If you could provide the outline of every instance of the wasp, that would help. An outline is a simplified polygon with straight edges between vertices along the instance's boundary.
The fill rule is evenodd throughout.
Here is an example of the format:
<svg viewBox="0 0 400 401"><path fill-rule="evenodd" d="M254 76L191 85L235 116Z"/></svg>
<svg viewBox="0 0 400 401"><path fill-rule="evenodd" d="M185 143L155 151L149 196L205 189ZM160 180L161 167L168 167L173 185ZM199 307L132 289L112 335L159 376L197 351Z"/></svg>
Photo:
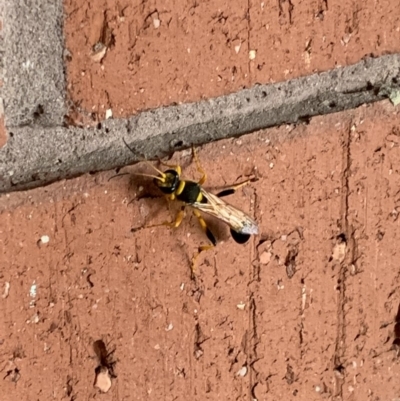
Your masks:
<svg viewBox="0 0 400 401"><path fill-rule="evenodd" d="M203 186L207 178L207 176L201 165L194 147L192 147L193 156L196 163L197 169L202 176L198 182L187 180L181 178L182 171L179 165L169 165L161 161L159 162L169 168L163 172L150 163L147 164L159 175L145 174L137 174L139 175L153 178L153 182L166 197L169 201L180 201L183 205L173 221L150 226L146 228L164 225L173 228L178 228L185 216L187 206L191 207L201 226L211 244L200 246L198 251L192 259L192 271L194 272L195 261L200 253L216 246L217 242L215 237L208 227L200 211L210 215L227 224L230 228L230 232L232 237L237 243L242 244L246 243L252 235L258 234L258 226L255 220L247 214L224 201L220 198L233 194L239 189L253 180L247 180L243 182L229 187L216 194L209 193ZM129 146L124 139L125 144L132 153L136 153Z"/></svg>

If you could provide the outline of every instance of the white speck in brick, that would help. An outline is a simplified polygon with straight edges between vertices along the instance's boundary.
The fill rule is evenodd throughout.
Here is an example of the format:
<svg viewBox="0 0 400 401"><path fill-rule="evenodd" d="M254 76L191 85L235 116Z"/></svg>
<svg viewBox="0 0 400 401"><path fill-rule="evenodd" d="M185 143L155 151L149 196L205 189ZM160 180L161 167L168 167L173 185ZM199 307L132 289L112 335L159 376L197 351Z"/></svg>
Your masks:
<svg viewBox="0 0 400 401"><path fill-rule="evenodd" d="M249 53L249 58L250 60L254 60L256 57L256 50L250 50Z"/></svg>
<svg viewBox="0 0 400 401"><path fill-rule="evenodd" d="M192 150L190 149L185 149L187 150L183 150L181 154L182 158L185 158L191 156L192 152Z"/></svg>
<svg viewBox="0 0 400 401"><path fill-rule="evenodd" d="M35 298L37 294L37 286L35 282L34 281L30 288L29 294L31 298Z"/></svg>
<svg viewBox="0 0 400 401"><path fill-rule="evenodd" d="M105 114L105 118L107 119L111 118L113 114L111 109L107 109Z"/></svg>
<svg viewBox="0 0 400 401"><path fill-rule="evenodd" d="M40 240L42 244L46 244L49 243L50 238L48 237L50 236L44 235L40 238Z"/></svg>
<svg viewBox="0 0 400 401"><path fill-rule="evenodd" d="M274 163L271 162L269 165L269 166L271 170L274 166Z"/></svg>
<svg viewBox="0 0 400 401"><path fill-rule="evenodd" d="M247 368L248 367L244 366L237 372L237 376L243 377L246 376L247 372Z"/></svg>
<svg viewBox="0 0 400 401"><path fill-rule="evenodd" d="M38 315L39 314L36 314L32 316L31 321L32 322L36 324L40 321L40 319Z"/></svg>
<svg viewBox="0 0 400 401"><path fill-rule="evenodd" d="M4 286L3 295L2 293L2 298L5 299L8 297L10 288L10 284L9 282L5 282Z"/></svg>
<svg viewBox="0 0 400 401"><path fill-rule="evenodd" d="M160 20L156 18L157 19L153 19L153 25L155 29L158 29L160 26Z"/></svg>
<svg viewBox="0 0 400 401"><path fill-rule="evenodd" d="M243 301L241 301L236 305L239 310L244 310L246 305Z"/></svg>
<svg viewBox="0 0 400 401"><path fill-rule="evenodd" d="M165 331L171 331L173 328L173 324L171 323L169 323L168 327L165 328Z"/></svg>

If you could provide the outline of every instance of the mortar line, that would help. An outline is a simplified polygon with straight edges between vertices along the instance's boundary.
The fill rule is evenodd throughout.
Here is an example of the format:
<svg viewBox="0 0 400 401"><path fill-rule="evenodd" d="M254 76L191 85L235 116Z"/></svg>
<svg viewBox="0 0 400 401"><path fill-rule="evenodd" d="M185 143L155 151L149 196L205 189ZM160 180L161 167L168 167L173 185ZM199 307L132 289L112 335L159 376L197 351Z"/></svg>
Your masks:
<svg viewBox="0 0 400 401"><path fill-rule="evenodd" d="M172 105L142 112L129 118L114 118L101 122L95 127L74 127L52 122L22 125L9 118L6 124L9 136L6 145L0 149L0 193L22 190L45 185L61 179L72 178L88 172L103 171L127 165L139 160L138 155L128 155L122 141L122 137L146 159L152 159L197 145L229 137L237 137L257 130L284 124L294 124L317 115L323 115L350 109L388 97L388 87L395 89L398 85L394 83L400 71L400 53L375 59L366 59L354 65L274 84L257 85L220 97L179 105ZM251 14L246 15L248 27L247 42L251 47ZM246 65L248 69L254 65L253 61ZM5 110L6 118L9 111Z"/></svg>
<svg viewBox="0 0 400 401"><path fill-rule="evenodd" d="M247 56L248 58L250 53L251 47L251 42L250 44L251 36L250 32L251 30L251 19L250 14L251 4L251 0L248 0L247 3L247 39L248 47L247 52ZM251 80L251 61L249 57L248 60L248 64L247 62L248 68L248 84L250 84Z"/></svg>
<svg viewBox="0 0 400 401"><path fill-rule="evenodd" d="M247 364L249 369L249 386L248 393L249 401L251 401L255 399L253 392L254 391L254 387L258 382L258 373L254 369L253 364L257 359L257 330L256 311L257 309L254 289L249 289L249 335L247 341L249 345L247 355L248 360ZM259 266L254 266L253 262L257 256L258 259L257 250L257 245L255 239L253 239L253 245L251 255L251 267L250 265L251 272L248 287L254 285L259 282ZM254 217L257 221L257 212L259 209L259 202L256 188L254 188L254 204L253 211Z"/></svg>
<svg viewBox="0 0 400 401"><path fill-rule="evenodd" d="M341 217L340 224L341 234L345 235L346 249L345 259L341 262L338 277L339 293L337 311L337 332L335 344L334 363L334 371L336 374L336 391L335 395L343 400L343 388L346 375L345 367L343 366L346 348L346 318L345 314L346 294L346 279L349 266L353 263L354 257L354 250L355 248L353 230L349 221L349 197L350 191L349 184L351 160L351 123L343 139L343 173L341 182L343 191L341 201Z"/></svg>
<svg viewBox="0 0 400 401"><path fill-rule="evenodd" d="M253 364L257 359L257 335L256 312L256 304L253 291L250 291L249 302L249 337L248 341L250 346L247 355L249 359L248 364L249 368L249 392L248 390L249 401L251 401L254 399L253 394L254 386L256 385L258 373L254 371Z"/></svg>

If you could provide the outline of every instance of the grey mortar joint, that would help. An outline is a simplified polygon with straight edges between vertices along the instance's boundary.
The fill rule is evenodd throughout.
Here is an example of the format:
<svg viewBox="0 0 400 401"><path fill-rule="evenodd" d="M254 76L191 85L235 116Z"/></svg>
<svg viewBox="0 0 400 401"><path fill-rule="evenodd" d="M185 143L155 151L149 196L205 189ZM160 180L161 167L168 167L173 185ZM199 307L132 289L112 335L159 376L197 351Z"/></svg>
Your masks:
<svg viewBox="0 0 400 401"><path fill-rule="evenodd" d="M132 163L144 157L148 159L169 154L176 150L228 137L237 136L260 129L285 124L301 122L313 116L335 112L379 100L386 96L387 88L398 85L400 70L400 55L395 55L372 59L367 59L352 66L272 85L260 85L226 96L178 106L165 107L141 113L129 119L109 119L94 128L34 127L26 126L9 128L10 137L5 147L0 150L0 192L26 189L46 184L62 178L70 178L88 172L106 170ZM137 155L131 154L124 145L122 137L137 151Z"/></svg>
<svg viewBox="0 0 400 401"><path fill-rule="evenodd" d="M63 57L64 48L63 29L63 5L61 0L43 0L37 1L15 0L4 0L1 11L3 16L4 28L4 83L1 96L4 103L5 119L7 127L21 126L34 124L42 126L61 126L67 110L65 98L65 77Z"/></svg>

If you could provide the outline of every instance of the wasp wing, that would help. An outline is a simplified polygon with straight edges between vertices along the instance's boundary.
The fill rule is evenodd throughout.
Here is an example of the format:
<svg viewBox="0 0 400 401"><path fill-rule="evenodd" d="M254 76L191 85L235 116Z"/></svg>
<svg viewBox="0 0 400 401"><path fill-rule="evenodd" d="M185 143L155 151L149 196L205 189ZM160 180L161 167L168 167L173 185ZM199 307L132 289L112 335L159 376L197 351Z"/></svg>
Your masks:
<svg viewBox="0 0 400 401"><path fill-rule="evenodd" d="M240 210L225 202L220 198L212 194L201 188L201 192L203 196L208 202L196 202L191 205L197 209L210 215L213 216L229 225L232 229L238 233L251 235L258 234L258 225L252 218Z"/></svg>

